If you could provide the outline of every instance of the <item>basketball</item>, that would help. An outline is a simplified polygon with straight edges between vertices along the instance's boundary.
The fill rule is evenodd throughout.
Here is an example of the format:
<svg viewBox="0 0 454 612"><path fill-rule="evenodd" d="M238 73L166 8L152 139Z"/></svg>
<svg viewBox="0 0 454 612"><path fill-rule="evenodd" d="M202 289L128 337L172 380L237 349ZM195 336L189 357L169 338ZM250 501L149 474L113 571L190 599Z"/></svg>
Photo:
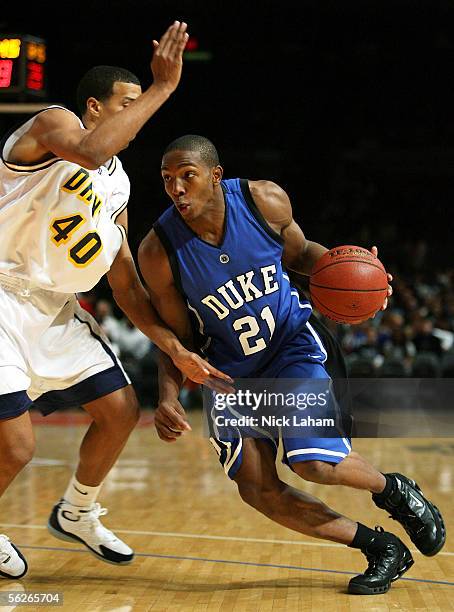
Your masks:
<svg viewBox="0 0 454 612"><path fill-rule="evenodd" d="M327 252L317 261L310 275L310 294L314 307L323 315L339 323L357 324L370 318L381 308L387 296L388 281L386 271L381 261L366 249L358 246L344 245L332 249Z"/></svg>

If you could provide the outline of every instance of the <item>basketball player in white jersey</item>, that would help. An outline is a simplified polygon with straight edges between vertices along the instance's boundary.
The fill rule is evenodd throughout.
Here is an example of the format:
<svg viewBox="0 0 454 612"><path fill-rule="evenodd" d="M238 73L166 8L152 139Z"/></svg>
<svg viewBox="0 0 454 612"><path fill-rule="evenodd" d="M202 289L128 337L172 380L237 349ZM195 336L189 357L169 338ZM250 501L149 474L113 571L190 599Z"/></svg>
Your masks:
<svg viewBox="0 0 454 612"><path fill-rule="evenodd" d="M182 55L188 38L185 22L173 22L159 42L155 41L151 68L154 82L143 94L137 77L124 69L101 65L88 71L79 84L78 97L83 123L69 110L54 106L40 112L4 138L0 154L0 495L33 456L34 438L28 410L33 404L47 414L59 407L83 406L93 420L81 444L79 464L60 502L55 505L49 520L48 529L59 538L83 543L100 559L115 564L130 563L134 551L103 526L98 518L107 512L96 501L101 485L120 453L138 419L139 406L129 380L95 320L79 306L74 293L91 290L106 272L115 300L131 321L170 357L178 368L196 383L226 377L195 354L188 352L158 317L140 281L126 239L127 228L126 207L129 196L129 181L116 154L127 146L141 128L175 90L181 77ZM27 572L27 561L6 535L0 535L0 577L21 578Z"/></svg>

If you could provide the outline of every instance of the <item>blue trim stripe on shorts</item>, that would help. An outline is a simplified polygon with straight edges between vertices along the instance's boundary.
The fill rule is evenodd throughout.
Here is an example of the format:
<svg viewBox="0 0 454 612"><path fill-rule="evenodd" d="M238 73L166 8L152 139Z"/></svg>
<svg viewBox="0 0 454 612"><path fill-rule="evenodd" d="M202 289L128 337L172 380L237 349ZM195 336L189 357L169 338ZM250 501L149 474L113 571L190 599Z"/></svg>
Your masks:
<svg viewBox="0 0 454 612"><path fill-rule="evenodd" d="M243 447L242 439L241 437L233 439L230 441L224 441L214 437L210 437L210 441L219 456L219 460L227 476L233 479L242 463Z"/></svg>
<svg viewBox="0 0 454 612"><path fill-rule="evenodd" d="M283 462L289 465L299 462L317 460L332 463L340 463L351 451L351 443L346 437L332 438L289 438L283 439L284 451Z"/></svg>
<svg viewBox="0 0 454 612"><path fill-rule="evenodd" d="M120 367L117 365L98 373L72 386L62 390L56 390L45 393L35 400L34 406L40 410L44 416L60 408L69 408L78 407L107 395L129 384L123 372Z"/></svg>
<svg viewBox="0 0 454 612"><path fill-rule="evenodd" d="M87 325L91 335L93 337L100 342L103 348L112 360L113 364L119 366L118 361L114 353L111 349L106 343L99 335L94 332L88 321L86 321L81 318L74 312L74 318L83 324Z"/></svg>
<svg viewBox="0 0 454 612"><path fill-rule="evenodd" d="M0 420L18 417L29 409L33 403L25 391L16 391L6 394L0 395Z"/></svg>
<svg viewBox="0 0 454 612"><path fill-rule="evenodd" d="M33 406L39 409L43 415L47 415L58 409L78 407L107 395L130 384L114 353L99 335L95 333L88 322L74 315L79 322L88 326L91 336L101 343L102 347L112 360L113 366L93 375L82 381L62 390L55 390L47 392L38 397L34 402L30 399L25 390L6 394L0 396L0 419L18 417Z"/></svg>

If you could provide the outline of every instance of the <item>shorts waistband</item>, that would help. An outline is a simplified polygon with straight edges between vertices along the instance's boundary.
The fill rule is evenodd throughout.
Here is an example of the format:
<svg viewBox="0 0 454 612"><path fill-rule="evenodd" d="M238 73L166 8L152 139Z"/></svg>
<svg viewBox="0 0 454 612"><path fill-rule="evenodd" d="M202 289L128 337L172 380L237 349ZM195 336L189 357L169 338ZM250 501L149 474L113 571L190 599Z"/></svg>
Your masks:
<svg viewBox="0 0 454 612"><path fill-rule="evenodd" d="M60 294L50 289L44 289L34 282L27 279L23 279L19 277L8 275L9 274L0 273L0 287L11 293L15 294L23 298L26 298L38 293L42 295ZM66 296L73 294L66 294L62 293L59 295Z"/></svg>
<svg viewBox="0 0 454 612"><path fill-rule="evenodd" d="M0 273L0 286L6 290L12 293L18 294L22 297L26 297L30 296L32 291L39 289L36 285L24 279Z"/></svg>

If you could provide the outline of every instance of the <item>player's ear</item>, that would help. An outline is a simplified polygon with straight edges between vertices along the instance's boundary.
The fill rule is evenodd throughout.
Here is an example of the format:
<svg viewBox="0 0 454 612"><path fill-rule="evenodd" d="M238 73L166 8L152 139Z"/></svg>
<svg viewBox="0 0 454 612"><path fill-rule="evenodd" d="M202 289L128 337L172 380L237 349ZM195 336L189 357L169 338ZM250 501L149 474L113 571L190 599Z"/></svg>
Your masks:
<svg viewBox="0 0 454 612"><path fill-rule="evenodd" d="M86 103L87 107L87 111L92 115L97 117L100 115L101 107L101 102L97 100L97 99L93 97L89 97Z"/></svg>
<svg viewBox="0 0 454 612"><path fill-rule="evenodd" d="M221 182L223 174L223 168L219 165L215 166L212 171L212 176L213 184L218 184Z"/></svg>

